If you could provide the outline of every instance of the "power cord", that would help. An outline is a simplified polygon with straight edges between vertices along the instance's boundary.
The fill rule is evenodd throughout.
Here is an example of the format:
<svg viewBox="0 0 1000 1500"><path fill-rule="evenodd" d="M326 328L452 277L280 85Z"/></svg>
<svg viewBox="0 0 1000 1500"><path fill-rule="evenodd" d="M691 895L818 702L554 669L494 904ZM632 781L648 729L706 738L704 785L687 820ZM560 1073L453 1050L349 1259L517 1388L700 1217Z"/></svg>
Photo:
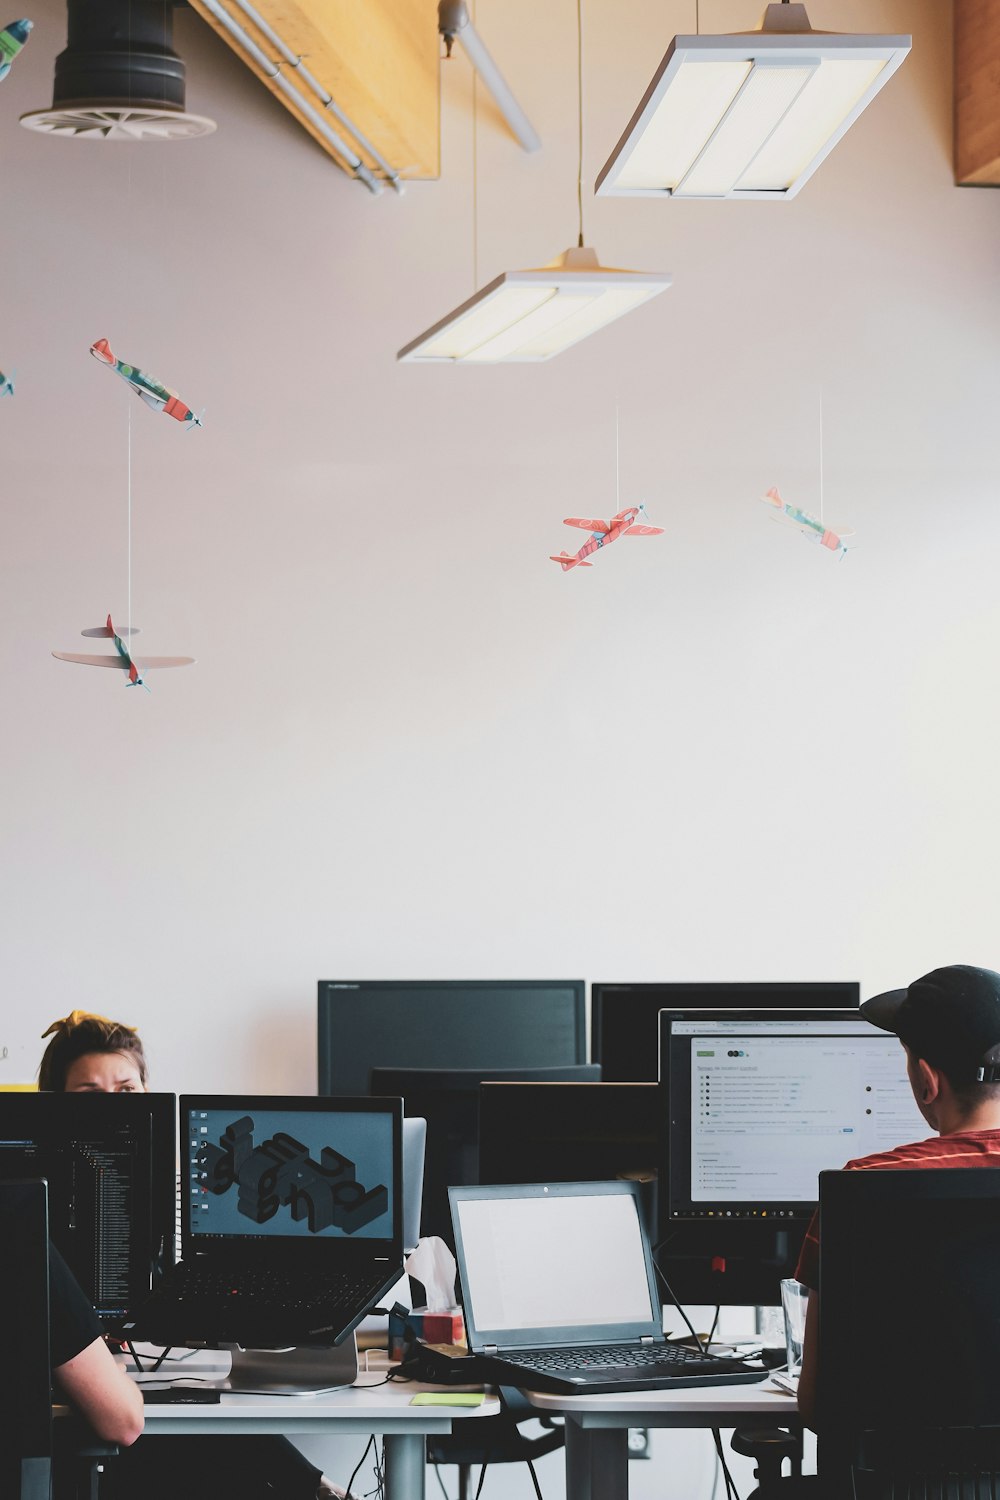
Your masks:
<svg viewBox="0 0 1000 1500"><path fill-rule="evenodd" d="M353 1493L353 1489L354 1481L366 1460L369 1452L376 1444L375 1434L372 1434L369 1438L361 1457L352 1473L349 1481L347 1487L348 1494Z"/></svg>
<svg viewBox="0 0 1000 1500"><path fill-rule="evenodd" d="M719 1462L721 1466L726 1487L727 1500L740 1500L740 1498L725 1458L720 1429L712 1429L712 1434Z"/></svg>

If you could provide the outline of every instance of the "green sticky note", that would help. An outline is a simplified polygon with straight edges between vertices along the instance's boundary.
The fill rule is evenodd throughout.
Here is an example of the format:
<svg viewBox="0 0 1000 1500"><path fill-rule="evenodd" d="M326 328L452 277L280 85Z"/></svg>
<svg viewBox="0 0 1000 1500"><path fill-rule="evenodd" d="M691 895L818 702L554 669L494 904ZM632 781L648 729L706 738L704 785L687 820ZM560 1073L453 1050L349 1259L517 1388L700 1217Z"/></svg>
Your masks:
<svg viewBox="0 0 1000 1500"><path fill-rule="evenodd" d="M481 1392L421 1392L412 1397L409 1404L416 1406L436 1406L475 1407L481 1405L485 1399L485 1394Z"/></svg>

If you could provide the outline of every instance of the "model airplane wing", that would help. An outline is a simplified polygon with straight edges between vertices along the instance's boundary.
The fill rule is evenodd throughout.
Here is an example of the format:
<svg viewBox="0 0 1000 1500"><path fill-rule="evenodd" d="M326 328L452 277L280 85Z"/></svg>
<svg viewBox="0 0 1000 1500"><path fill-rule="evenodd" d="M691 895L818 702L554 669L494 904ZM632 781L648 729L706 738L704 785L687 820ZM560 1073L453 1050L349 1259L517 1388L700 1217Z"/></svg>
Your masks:
<svg viewBox="0 0 1000 1500"><path fill-rule="evenodd" d="M119 656L72 653L53 651L52 655L58 659L77 664L92 666L116 668L122 670L128 670L129 662L124 658Z"/></svg>
<svg viewBox="0 0 1000 1500"><path fill-rule="evenodd" d="M605 534L610 530L609 524L603 520L579 518L565 518L564 524L587 530L591 532Z"/></svg>
<svg viewBox="0 0 1000 1500"><path fill-rule="evenodd" d="M129 671L130 660L120 656L73 653L53 651L52 655L56 658L71 663ZM141 671L159 668L177 667L194 663L195 658L184 656L176 657L139 657L131 658L131 662Z"/></svg>
<svg viewBox="0 0 1000 1500"><path fill-rule="evenodd" d="M629 536L645 536L663 534L664 528L655 527L643 524L635 524L624 531L622 535Z"/></svg>

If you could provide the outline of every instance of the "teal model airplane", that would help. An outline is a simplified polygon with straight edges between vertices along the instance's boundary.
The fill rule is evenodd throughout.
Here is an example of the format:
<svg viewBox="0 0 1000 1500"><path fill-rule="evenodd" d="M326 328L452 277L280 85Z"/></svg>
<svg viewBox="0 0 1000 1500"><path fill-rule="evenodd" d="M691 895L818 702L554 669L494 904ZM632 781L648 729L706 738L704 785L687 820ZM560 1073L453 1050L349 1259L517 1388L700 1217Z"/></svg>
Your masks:
<svg viewBox="0 0 1000 1500"><path fill-rule="evenodd" d="M33 26L33 21L22 19L9 23L0 33L0 82L4 79L10 71L14 59L22 49Z"/></svg>

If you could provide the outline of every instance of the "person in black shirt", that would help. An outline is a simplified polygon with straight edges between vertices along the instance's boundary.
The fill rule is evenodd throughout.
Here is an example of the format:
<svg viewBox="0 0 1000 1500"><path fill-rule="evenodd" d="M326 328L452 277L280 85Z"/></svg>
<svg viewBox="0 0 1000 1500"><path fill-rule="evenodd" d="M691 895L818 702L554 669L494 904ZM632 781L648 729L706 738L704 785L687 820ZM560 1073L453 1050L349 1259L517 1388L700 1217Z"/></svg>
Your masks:
<svg viewBox="0 0 1000 1500"><path fill-rule="evenodd" d="M102 1439L126 1447L135 1442L143 1430L144 1412L141 1391L115 1361L103 1338L102 1331L93 1309L56 1248L49 1245L49 1271L50 1353L53 1377L58 1390Z"/></svg>

